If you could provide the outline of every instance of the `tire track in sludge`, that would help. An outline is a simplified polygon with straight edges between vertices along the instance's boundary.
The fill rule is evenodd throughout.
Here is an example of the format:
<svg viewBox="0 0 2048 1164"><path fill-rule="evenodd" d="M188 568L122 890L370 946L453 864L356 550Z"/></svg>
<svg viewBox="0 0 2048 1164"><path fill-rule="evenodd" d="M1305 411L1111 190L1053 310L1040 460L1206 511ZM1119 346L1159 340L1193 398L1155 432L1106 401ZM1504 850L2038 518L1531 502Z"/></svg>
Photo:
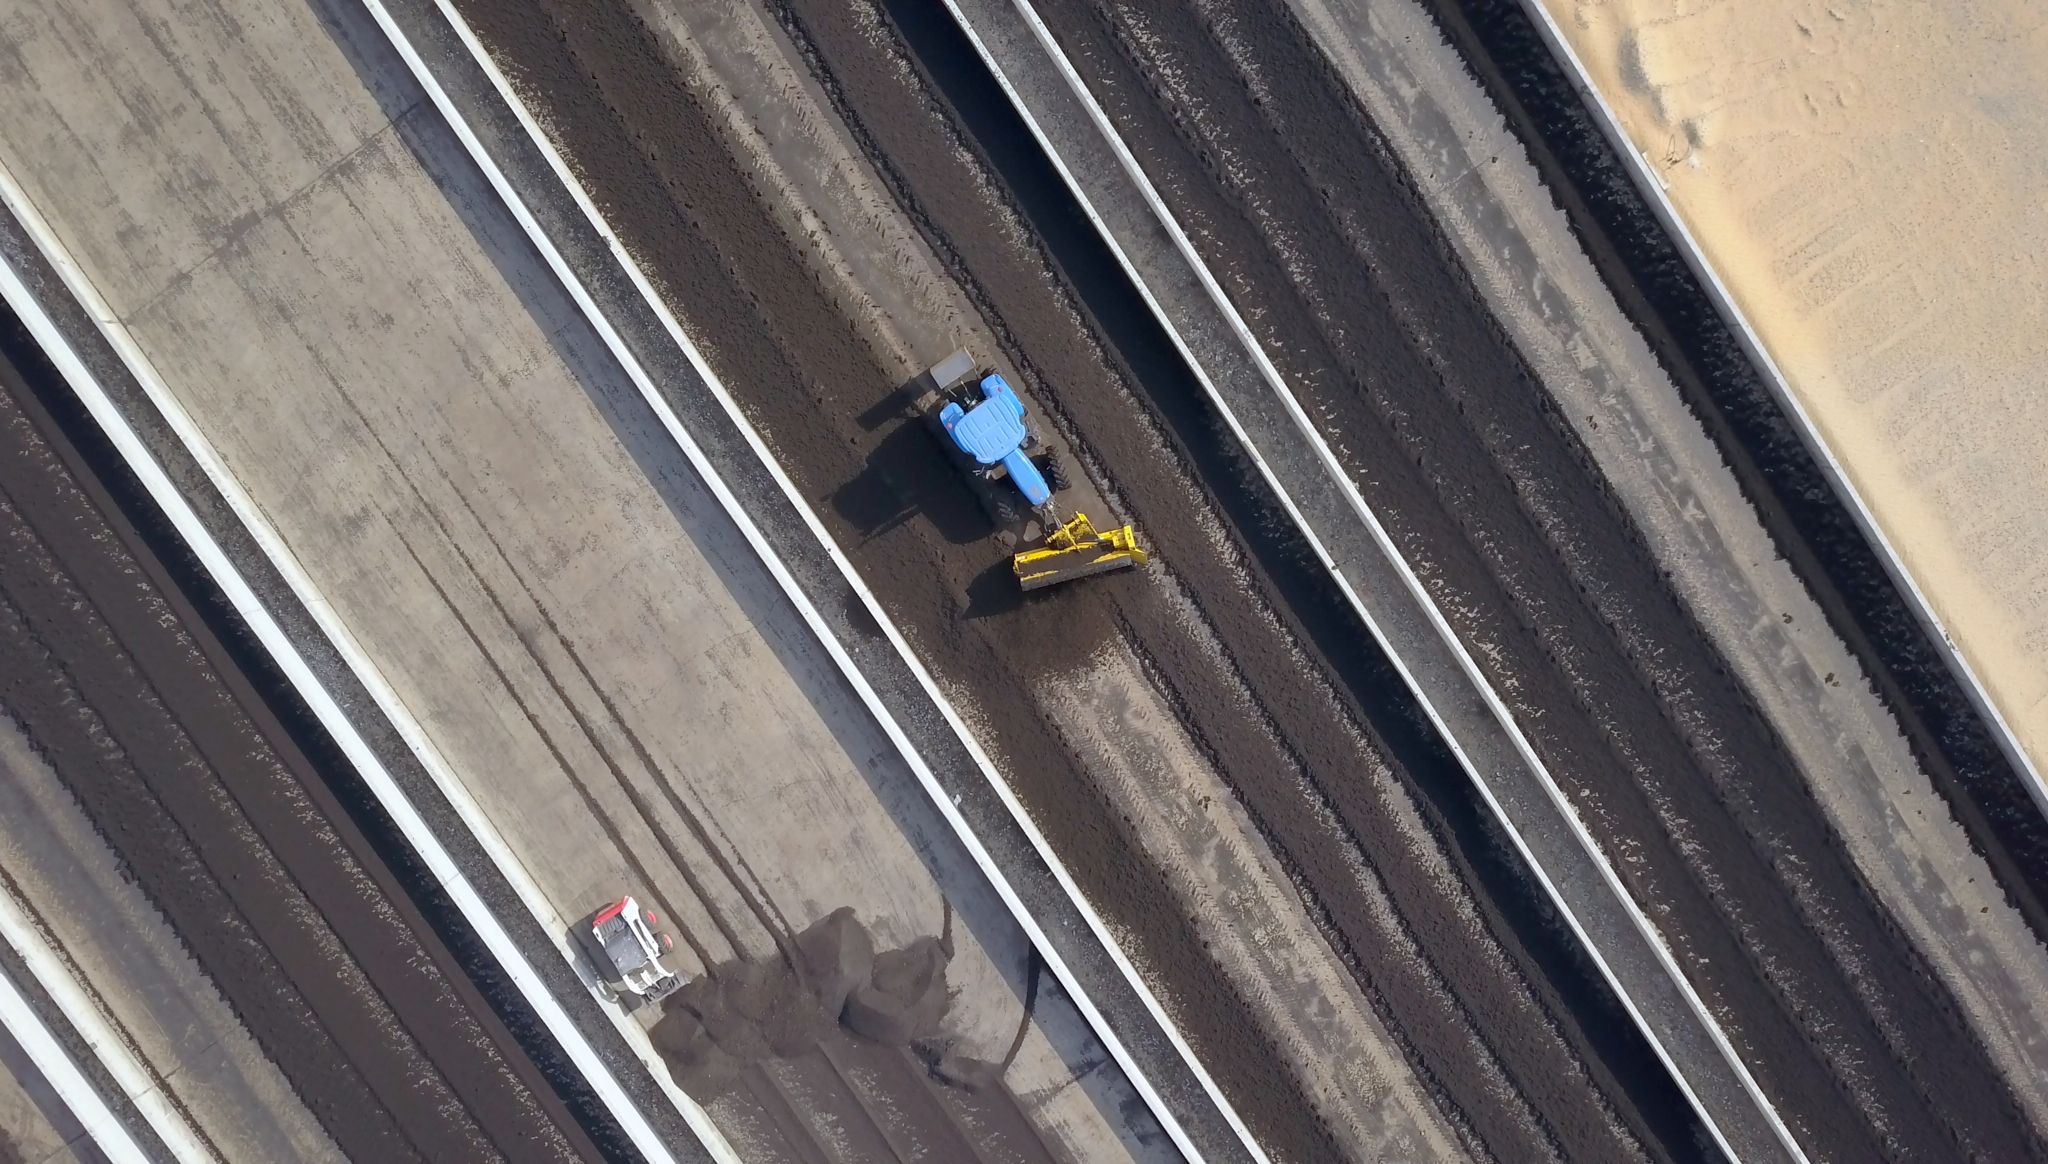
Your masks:
<svg viewBox="0 0 2048 1164"><path fill-rule="evenodd" d="M768 1077L765 1065L753 1065L741 1073L739 1091L744 1092L744 1101L758 1114L766 1119L787 1152L784 1158L795 1164L833 1164L832 1160L809 1126L796 1111L779 1083Z"/></svg>
<svg viewBox="0 0 2048 1164"><path fill-rule="evenodd" d="M466 592L480 593L498 625L517 639L524 664L502 660L425 557L400 518L386 513L386 523L554 761L644 887L641 897L660 893L664 883L628 844L626 826L598 801L598 790L575 770L570 748L539 714L549 699L572 723L587 752L595 756L729 948L730 959L713 957L673 910L669 914L712 980L740 984L757 959L699 866L707 860L766 933L785 966L800 979L808 973L787 920L742 869L743 859L720 844L709 821L690 806L575 645L442 460L429 447L422 452L473 535L467 546L447 517L358 408L355 415L410 499L467 578ZM843 1115L856 1112L876 1133L851 1158L878 1159L872 1148L937 1140L944 1146L930 1160L982 1159L935 1093L950 1089L898 1048L873 1046L834 1030L820 1047L842 1046L862 1062L890 1069L851 1077L822 1049L764 1065L745 1091L758 1112L777 1123L777 1111L797 1112L797 1100L779 1080L792 1073L813 1085L810 1101L830 1095ZM650 782L703 854L703 862L683 850L642 781ZM515 671L537 673L548 694L516 688ZM837 1090L826 1087L807 1064L831 1066ZM880 1113L913 1113L912 1127L896 1128ZM607 722L599 724L578 702L594 698ZM609 739L614 732L624 737L632 758L622 757ZM566 659L574 677L560 671L555 659ZM1029 1119L1012 1103L1013 1114L1029 1128ZM995 1125L991 1134L1007 1134L1008 1123Z"/></svg>
<svg viewBox="0 0 2048 1164"><path fill-rule="evenodd" d="M393 477L403 484L415 510L429 520L442 543L455 557L475 590L488 602L499 623L517 639L532 669L548 684L557 704L572 720L587 745L597 754L659 844L734 956L743 956L745 948L735 931L651 815L535 647L528 629L519 623L449 525L357 402L345 393L340 396L363 433L378 450ZM623 830L574 767L567 754L514 681L505 663L492 651L437 572L428 565L399 518L384 511L383 520L491 672L617 853L630 867L644 897L657 893L665 882L657 880L637 851L626 843ZM506 572L537 611L540 605L491 531L440 459L423 447L424 456ZM675 928L704 966L719 962L703 944L703 938L669 911Z"/></svg>
<svg viewBox="0 0 2048 1164"><path fill-rule="evenodd" d="M780 1061L774 1070L787 1079L790 1093L810 1099L812 1117L838 1134L846 1156L853 1159L908 1163L927 1158L905 1142L901 1130L892 1126L863 1095L864 1089L841 1066L823 1043L800 1056ZM948 1141L947 1154L929 1157L933 1159L956 1159L968 1164L985 1158L942 1119L936 1122L927 1121L916 1131ZM922 1098L913 1092L911 1101L923 1108Z"/></svg>
<svg viewBox="0 0 2048 1164"><path fill-rule="evenodd" d="M927 1068L910 1050L874 1043L855 1035L835 1033L803 1056L779 1065L797 1082L792 1093L819 1097L841 1093L873 1135L868 1142L882 1147L874 1156L856 1151L851 1158L938 1164L1066 1164L1066 1157L1051 1146L1022 1109L1014 1093L1000 1079L981 1090L934 1084ZM838 1127L845 1123L844 1109L819 1107L818 1114L829 1118L839 1111ZM978 1120L964 1118L970 1112L984 1117Z"/></svg>
<svg viewBox="0 0 2048 1164"><path fill-rule="evenodd" d="M408 538L394 525L402 544L443 605L449 610L477 653L565 779L574 788L584 808L631 871L636 881L650 891L661 884L633 847L626 842L622 828L588 785L514 680L436 575L427 568ZM735 932L706 905L715 926L735 955L743 949ZM488 596L501 620L517 636L519 631L482 578L472 578ZM706 966L716 962L694 933L684 929L684 938ZM546 668L528 649L527 661L540 671ZM691 874L681 871L687 883Z"/></svg>

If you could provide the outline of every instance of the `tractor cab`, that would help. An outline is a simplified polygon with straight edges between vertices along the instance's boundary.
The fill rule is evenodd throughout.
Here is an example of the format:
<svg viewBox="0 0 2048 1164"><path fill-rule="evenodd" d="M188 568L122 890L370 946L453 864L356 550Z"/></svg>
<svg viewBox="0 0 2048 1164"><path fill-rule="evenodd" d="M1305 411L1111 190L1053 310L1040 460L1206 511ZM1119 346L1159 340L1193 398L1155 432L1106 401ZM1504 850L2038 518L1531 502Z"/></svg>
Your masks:
<svg viewBox="0 0 2048 1164"><path fill-rule="evenodd" d="M940 422L959 450L980 465L985 476L992 479L1007 475L1027 504L1036 509L1050 500L1053 490L1038 466L1028 454L1037 442L1024 423L1025 407L1000 373L990 373L982 377L979 384L982 399L968 408L956 400L948 400L938 413Z"/></svg>

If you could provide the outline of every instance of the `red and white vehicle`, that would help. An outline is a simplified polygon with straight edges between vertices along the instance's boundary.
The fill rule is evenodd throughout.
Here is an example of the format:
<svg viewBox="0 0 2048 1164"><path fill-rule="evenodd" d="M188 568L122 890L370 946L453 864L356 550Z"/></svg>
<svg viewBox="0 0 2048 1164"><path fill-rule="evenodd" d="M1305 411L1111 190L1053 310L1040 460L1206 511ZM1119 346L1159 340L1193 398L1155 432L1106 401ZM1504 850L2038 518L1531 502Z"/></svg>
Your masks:
<svg viewBox="0 0 2048 1164"><path fill-rule="evenodd" d="M664 966L660 958L674 948L674 937L655 928L658 920L652 911L642 909L634 898L627 896L597 912L592 919L591 930L597 952L602 991L616 1001L620 985L638 998L653 1002L664 998L685 984L682 976Z"/></svg>

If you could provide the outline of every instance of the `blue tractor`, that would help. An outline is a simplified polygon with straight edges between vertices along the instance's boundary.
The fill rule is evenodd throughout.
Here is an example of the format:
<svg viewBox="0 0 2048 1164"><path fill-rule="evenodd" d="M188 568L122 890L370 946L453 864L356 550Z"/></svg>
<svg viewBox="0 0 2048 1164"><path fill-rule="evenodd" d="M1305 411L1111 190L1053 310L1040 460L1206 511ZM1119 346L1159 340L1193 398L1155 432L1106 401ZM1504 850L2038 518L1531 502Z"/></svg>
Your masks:
<svg viewBox="0 0 2048 1164"><path fill-rule="evenodd" d="M928 371L929 386L918 403L918 410L929 418L942 442L975 491L1004 545L1037 541L1047 531L1053 496L1069 487L1064 466L1027 426L1025 404L999 372L978 370L970 354L960 350Z"/></svg>
<svg viewBox="0 0 2048 1164"><path fill-rule="evenodd" d="M925 373L926 387L916 404L918 412L928 418L938 439L977 495L1004 547L1015 550L1011 563L1019 588L1029 592L1087 576L1140 566L1149 559L1130 524L1098 530L1083 512L1061 519L1052 498L1069 487L1063 464L1030 430L1023 401L1000 373L979 367L966 351L957 351Z"/></svg>

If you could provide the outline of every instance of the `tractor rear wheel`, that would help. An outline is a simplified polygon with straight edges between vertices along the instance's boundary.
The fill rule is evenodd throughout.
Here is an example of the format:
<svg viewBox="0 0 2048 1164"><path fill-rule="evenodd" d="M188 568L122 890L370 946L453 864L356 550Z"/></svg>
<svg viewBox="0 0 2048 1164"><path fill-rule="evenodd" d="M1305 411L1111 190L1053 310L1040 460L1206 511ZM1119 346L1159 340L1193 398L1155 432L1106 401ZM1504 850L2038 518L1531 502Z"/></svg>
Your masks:
<svg viewBox="0 0 2048 1164"><path fill-rule="evenodd" d="M1055 452L1048 452L1041 458L1039 466L1049 490L1054 493L1064 492L1069 488L1070 482L1064 462Z"/></svg>

